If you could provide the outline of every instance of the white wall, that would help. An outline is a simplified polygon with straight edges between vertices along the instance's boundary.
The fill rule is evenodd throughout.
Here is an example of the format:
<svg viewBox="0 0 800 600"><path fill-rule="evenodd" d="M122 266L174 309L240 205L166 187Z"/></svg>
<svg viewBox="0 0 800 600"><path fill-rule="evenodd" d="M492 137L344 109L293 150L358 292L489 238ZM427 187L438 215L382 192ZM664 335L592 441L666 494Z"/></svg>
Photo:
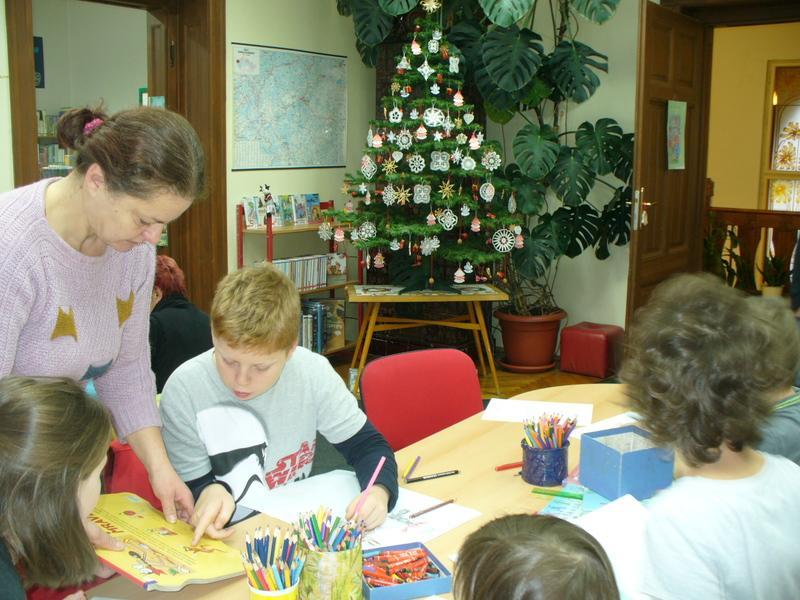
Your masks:
<svg viewBox="0 0 800 600"><path fill-rule="evenodd" d="M331 0L228 0L226 5L227 77L228 235L229 269L235 268L236 252L235 205L243 197L257 194L259 185L268 183L273 194L304 193L318 192L322 200L334 199L339 207L345 200L340 191L345 171L354 171L358 166L370 118L374 118L375 94L375 71L363 65L356 49L352 17L341 17L336 10L336 3ZM233 120L232 109L232 42L273 46L347 56L347 125L346 168L252 171L231 172L233 154L232 145ZM321 251L319 239L313 233L278 237L275 256ZM263 257L263 239L251 235L246 239L245 263Z"/></svg>
<svg viewBox="0 0 800 600"><path fill-rule="evenodd" d="M13 167L13 150L11 138L11 113L9 89L9 74L5 12L5 0L0 0L0 193L14 188Z"/></svg>
<svg viewBox="0 0 800 600"><path fill-rule="evenodd" d="M144 10L73 0L32 0L34 36L43 36L45 67L45 88L36 90L37 107L52 113L64 107L95 105L102 101L107 111L111 113L138 105L138 87L147 87L147 18Z"/></svg>
<svg viewBox="0 0 800 600"><path fill-rule="evenodd" d="M638 0L622 0L614 17L602 26L580 19L578 40L608 56L609 74L600 73L601 84L596 93L584 104L571 106L567 116L567 129L573 130L585 120L593 122L602 117L613 117L627 133L634 130L639 10ZM554 292L557 303L567 311L569 324L586 321L624 326L627 297L627 282L629 263L629 245L621 247L611 246L611 257L603 261L596 259L591 248L575 259L562 258ZM509 158L513 155L511 145L515 134L524 123L520 118L502 127L492 123L487 126L487 137L501 140ZM544 3L540 3L534 28L544 39L545 48L549 50L553 44L550 16ZM609 197L605 191L601 191L602 203ZM616 179L607 179L616 184Z"/></svg>

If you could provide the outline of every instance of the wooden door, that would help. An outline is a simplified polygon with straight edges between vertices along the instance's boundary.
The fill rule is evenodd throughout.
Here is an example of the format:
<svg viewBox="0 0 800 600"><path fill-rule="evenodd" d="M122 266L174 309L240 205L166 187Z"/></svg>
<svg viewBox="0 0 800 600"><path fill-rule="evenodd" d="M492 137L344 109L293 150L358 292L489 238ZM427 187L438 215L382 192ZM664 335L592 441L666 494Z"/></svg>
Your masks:
<svg viewBox="0 0 800 600"><path fill-rule="evenodd" d="M708 100L712 34L711 29L685 16L645 0L642 9L638 76L634 183L638 198L634 198L627 308L628 323L637 308L645 303L654 287L674 273L699 270L701 266L702 233L701 228L706 167ZM669 100L686 101L685 148L685 170L667 170L666 134L667 104Z"/></svg>
<svg viewBox="0 0 800 600"><path fill-rule="evenodd" d="M217 281L227 272L227 219L225 109L225 0L90 0L148 10L148 84L157 94L166 96L167 107L184 115L197 130L205 152L208 187L207 197L197 201L189 211L170 227L168 253L176 259L186 273L190 297L201 308L208 311ZM36 125L31 0L5 0L8 40L15 185L20 186L39 179L36 151L37 130Z"/></svg>

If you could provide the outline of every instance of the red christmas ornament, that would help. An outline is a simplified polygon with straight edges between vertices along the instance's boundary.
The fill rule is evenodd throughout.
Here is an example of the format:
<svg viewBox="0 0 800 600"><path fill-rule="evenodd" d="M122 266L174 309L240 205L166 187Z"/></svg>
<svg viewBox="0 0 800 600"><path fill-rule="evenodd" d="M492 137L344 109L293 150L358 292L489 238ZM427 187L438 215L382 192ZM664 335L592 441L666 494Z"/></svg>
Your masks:
<svg viewBox="0 0 800 600"><path fill-rule="evenodd" d="M357 192L351 192L351 195L352 197L356 197L358 195Z"/></svg>
<svg viewBox="0 0 800 600"><path fill-rule="evenodd" d="M421 31L421 27L420 25L416 25L414 29L415 32L417 32Z"/></svg>
<svg viewBox="0 0 800 600"><path fill-rule="evenodd" d="M441 84L443 81L443 75L442 73L438 73L436 79L437 79L437 83Z"/></svg>
<svg viewBox="0 0 800 600"><path fill-rule="evenodd" d="M413 92L413 87L410 85L406 85L405 88L406 92L410 94Z"/></svg>
<svg viewBox="0 0 800 600"><path fill-rule="evenodd" d="M453 95L453 89L449 87L446 89L446 93L451 96Z"/></svg>
<svg viewBox="0 0 800 600"><path fill-rule="evenodd" d="M449 48L446 46L442 46L440 50L441 55L443 59L448 60L449 58Z"/></svg>

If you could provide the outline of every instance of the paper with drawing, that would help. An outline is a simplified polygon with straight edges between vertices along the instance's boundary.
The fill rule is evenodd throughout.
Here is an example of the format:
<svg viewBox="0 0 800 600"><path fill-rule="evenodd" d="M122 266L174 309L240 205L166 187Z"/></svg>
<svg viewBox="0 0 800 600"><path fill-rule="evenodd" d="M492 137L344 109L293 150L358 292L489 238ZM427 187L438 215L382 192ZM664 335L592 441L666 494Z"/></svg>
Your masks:
<svg viewBox="0 0 800 600"><path fill-rule="evenodd" d="M443 500L401 488L397 504L383 525L365 535L363 547L368 548L412 542L427 542L463 524L480 515L479 511L453 503L411 520L409 515L439 503ZM322 505L331 508L334 515L344 516L347 506L361 492L354 472L335 470L268 491L256 502L251 502L247 507L291 523L295 523L300 512L315 511Z"/></svg>
<svg viewBox="0 0 800 600"><path fill-rule="evenodd" d="M513 400L492 398L483 414L482 419L490 421L517 422L534 419L546 414L557 414L567 417L576 417L578 426L588 425L592 422L593 404L539 401L533 400Z"/></svg>

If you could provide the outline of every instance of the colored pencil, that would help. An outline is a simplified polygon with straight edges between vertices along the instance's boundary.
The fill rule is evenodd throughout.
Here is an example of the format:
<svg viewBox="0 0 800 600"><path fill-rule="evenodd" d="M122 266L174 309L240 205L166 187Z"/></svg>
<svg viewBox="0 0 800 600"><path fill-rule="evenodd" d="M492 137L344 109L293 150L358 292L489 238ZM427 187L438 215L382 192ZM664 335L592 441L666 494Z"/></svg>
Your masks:
<svg viewBox="0 0 800 600"><path fill-rule="evenodd" d="M354 512L354 517L357 517L365 501L367 496L374 484L386 460L385 456L382 455L369 481L367 486L362 493L360 498L356 505Z"/></svg>
<svg viewBox="0 0 800 600"><path fill-rule="evenodd" d="M531 493L550 496L562 497L566 498L582 500L584 496L580 493L571 492L560 490L553 490L545 488L539 488L535 487L531 489Z"/></svg>
<svg viewBox="0 0 800 600"><path fill-rule="evenodd" d="M415 518L437 509L450 504L456 500L454 499L450 499L437 504L421 510L411 514L408 518Z"/></svg>
<svg viewBox="0 0 800 600"><path fill-rule="evenodd" d="M407 481L415 469L418 465L422 457L417 456L409 465L406 469L403 475L403 479Z"/></svg>
<svg viewBox="0 0 800 600"><path fill-rule="evenodd" d="M294 586L298 583L305 557L302 551L297 548L298 531L285 531L276 527L271 534L268 528L255 530L251 544L249 531L246 535L246 547L252 554L242 552L241 556L249 584L252 588L257 590L272 591L284 589Z"/></svg>
<svg viewBox="0 0 800 600"><path fill-rule="evenodd" d="M512 462L514 463L510 463L499 465L495 467L495 471L499 471L508 470L516 468L521 468L523 464L522 462Z"/></svg>

